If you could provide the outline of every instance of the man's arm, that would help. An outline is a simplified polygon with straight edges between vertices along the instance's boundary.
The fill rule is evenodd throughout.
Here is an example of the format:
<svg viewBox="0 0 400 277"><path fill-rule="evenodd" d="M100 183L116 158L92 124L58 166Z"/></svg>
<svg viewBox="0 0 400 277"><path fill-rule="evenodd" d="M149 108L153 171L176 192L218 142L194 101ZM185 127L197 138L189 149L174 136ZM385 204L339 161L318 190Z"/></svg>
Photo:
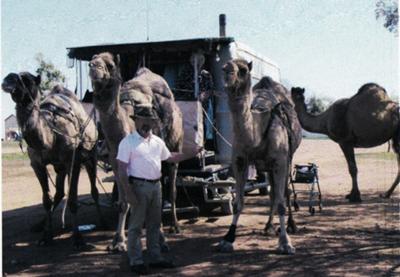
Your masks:
<svg viewBox="0 0 400 277"><path fill-rule="evenodd" d="M126 194L127 194L125 198L128 203L132 205L136 200L136 196L134 193L134 191L130 188L129 183L129 178L127 174L128 163L123 162L119 160L117 160L118 162L118 171L117 169L118 175L118 180L123 187Z"/></svg>
<svg viewBox="0 0 400 277"><path fill-rule="evenodd" d="M171 154L169 158L165 161L172 163L177 163L194 157L203 150L203 147L197 146L193 151L189 152L184 152L186 153L180 152L171 152Z"/></svg>

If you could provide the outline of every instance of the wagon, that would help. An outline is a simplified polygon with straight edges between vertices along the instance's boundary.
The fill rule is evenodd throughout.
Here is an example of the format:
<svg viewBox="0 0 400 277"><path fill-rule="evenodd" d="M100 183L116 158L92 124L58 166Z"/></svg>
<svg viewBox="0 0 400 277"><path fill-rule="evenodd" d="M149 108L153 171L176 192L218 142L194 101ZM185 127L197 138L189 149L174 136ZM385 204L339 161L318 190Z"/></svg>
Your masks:
<svg viewBox="0 0 400 277"><path fill-rule="evenodd" d="M233 37L225 37L222 31L220 37L197 38L180 40L143 42L118 44L109 44L68 48L67 60L69 67L75 67L77 75L77 94L82 98L89 91L91 86L85 69L94 54L107 51L120 56L120 64L122 79L126 81L134 77L136 70L143 66L164 77L168 83L183 114L184 126L184 151L196 145L202 145L206 150L204 154L190 160L180 163L178 174L177 187L178 191L177 204L181 211L188 207L196 206L202 210L210 210L216 207L221 207L223 213L228 214L232 213L232 197L234 192L233 188L235 181L232 176L231 161L232 124L226 96L224 91L222 66L230 59L241 58L253 61L252 83L254 84L267 75L276 81L280 82L280 71L277 65L269 59L258 54L246 45L236 41ZM256 170L250 169L249 180L246 186L246 192L257 189L263 194L268 193L268 184L266 176L257 176ZM178 87L180 75L187 65L192 67L193 80L192 89L183 89ZM204 72L208 73L213 83L210 95L206 100L200 101L202 85L199 76ZM204 64L201 72L197 69L198 57L195 55L191 65L190 60L193 53L201 53L204 58Z"/></svg>

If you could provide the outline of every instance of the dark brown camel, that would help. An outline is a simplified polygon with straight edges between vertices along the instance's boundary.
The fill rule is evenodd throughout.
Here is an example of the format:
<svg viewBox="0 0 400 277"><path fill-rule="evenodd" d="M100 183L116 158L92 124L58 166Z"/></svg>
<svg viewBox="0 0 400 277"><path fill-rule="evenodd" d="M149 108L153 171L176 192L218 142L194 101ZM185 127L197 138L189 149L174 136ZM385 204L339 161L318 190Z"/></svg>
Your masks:
<svg viewBox="0 0 400 277"><path fill-rule="evenodd" d="M19 74L11 73L3 80L2 88L5 92L9 93L16 104L16 113L18 124L21 129L23 137L28 145L28 153L32 167L40 183L43 193L43 205L46 211L47 215L42 224L43 236L40 240L39 244L47 244L51 242L53 237L52 226L52 214L64 196L64 183L66 175L70 181L68 200L68 205L72 214L73 245L78 248L84 245L82 237L78 229L77 212L77 189L81 163L85 166L89 176L91 187L91 193L99 212L98 197L98 191L96 187L96 164L95 153L96 133L94 121L88 116L77 98L73 93L57 85L44 100L40 102L41 94L39 88L40 76L36 77L29 73L24 72ZM46 165L52 164L56 173L56 191L53 200L50 194Z"/></svg>
<svg viewBox="0 0 400 277"><path fill-rule="evenodd" d="M244 186L247 180L249 164L254 163L258 172L268 172L272 192L270 217L265 229L272 229L272 220L274 213L278 210L280 225L280 232L278 249L279 253L291 254L295 253L295 248L291 245L290 240L285 228L285 203L288 199L288 179L293 155L301 141L301 129L293 105L288 97L288 91L281 85L268 78L263 78L262 82L256 85L254 90L251 89L251 73L252 63L239 59L228 62L224 67L225 89L228 95L228 102L232 116L234 136L232 154L232 165L236 181L233 219L229 231L219 245L221 251L232 251L234 242L237 223L244 205ZM288 224L295 229L289 202L289 215Z"/></svg>
<svg viewBox="0 0 400 277"><path fill-rule="evenodd" d="M357 167L354 152L354 148L368 148L377 146L392 140L393 149L397 156L398 166L398 170L397 177L388 191L380 196L387 198L390 196L400 181L400 131L399 108L398 104L390 99L386 93L385 89L376 84L369 83L362 86L355 95L348 99L341 99L336 101L324 112L318 115L312 115L307 112L305 104L304 88L292 88L292 97L295 103L295 108L302 126L306 131L326 134L329 138L338 143L344 153L352 180L352 189L349 195L346 196L350 202L361 202L361 198L357 180Z"/></svg>
<svg viewBox="0 0 400 277"><path fill-rule="evenodd" d="M100 115L100 120L109 149L110 162L113 168L114 174L118 185L120 208L118 227L110 249L122 251L126 251L126 238L124 230L129 206L125 199L124 187L120 185L117 179L117 163L115 159L117 154L119 142L128 134L135 130L134 122L131 118L134 114L134 108L136 104L147 104L154 105L162 121L159 132L171 151L181 150L183 138L183 133L177 133L177 130L182 130L182 117L173 99L173 95L164 79L160 76L147 69L139 69L135 77L122 86L122 80L119 69L119 62L118 58L109 53L101 53L93 57L90 63L90 76L94 89L94 104ZM170 175L171 189L172 191L171 196L173 224L177 230L178 223L176 215L175 202L176 189L175 184L177 164L171 166Z"/></svg>

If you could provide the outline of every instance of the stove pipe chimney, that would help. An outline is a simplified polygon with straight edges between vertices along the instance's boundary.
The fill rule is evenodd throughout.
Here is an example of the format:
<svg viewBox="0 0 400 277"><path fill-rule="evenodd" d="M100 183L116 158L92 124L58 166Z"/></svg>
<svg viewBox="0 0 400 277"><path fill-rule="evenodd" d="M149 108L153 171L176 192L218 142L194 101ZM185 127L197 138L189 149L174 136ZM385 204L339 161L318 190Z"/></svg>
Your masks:
<svg viewBox="0 0 400 277"><path fill-rule="evenodd" d="M226 15L224 14L220 14L219 17L219 33L220 37L226 37Z"/></svg>

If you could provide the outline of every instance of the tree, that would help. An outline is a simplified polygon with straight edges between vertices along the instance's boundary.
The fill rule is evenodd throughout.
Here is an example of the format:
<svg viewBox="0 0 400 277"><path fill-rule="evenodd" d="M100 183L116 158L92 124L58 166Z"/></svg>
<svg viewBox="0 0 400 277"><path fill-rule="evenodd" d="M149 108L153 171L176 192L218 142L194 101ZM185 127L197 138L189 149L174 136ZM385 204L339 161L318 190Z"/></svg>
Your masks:
<svg viewBox="0 0 400 277"><path fill-rule="evenodd" d="M383 18L384 20L384 27L388 29L388 30L396 35L398 35L398 4L397 0L379 0L376 4L375 15L376 13L376 19Z"/></svg>
<svg viewBox="0 0 400 277"><path fill-rule="evenodd" d="M318 98L315 96L311 96L306 102L307 110L308 110L310 114L317 115L325 111L332 102L332 100L327 98Z"/></svg>
<svg viewBox="0 0 400 277"><path fill-rule="evenodd" d="M39 65L39 66L36 71L37 74L41 76L41 80L40 89L43 91L48 91L52 89L55 85L59 83L63 83L65 81L65 77L60 70L59 70L55 67L53 63L44 60L44 57L42 53L38 53L35 58Z"/></svg>

